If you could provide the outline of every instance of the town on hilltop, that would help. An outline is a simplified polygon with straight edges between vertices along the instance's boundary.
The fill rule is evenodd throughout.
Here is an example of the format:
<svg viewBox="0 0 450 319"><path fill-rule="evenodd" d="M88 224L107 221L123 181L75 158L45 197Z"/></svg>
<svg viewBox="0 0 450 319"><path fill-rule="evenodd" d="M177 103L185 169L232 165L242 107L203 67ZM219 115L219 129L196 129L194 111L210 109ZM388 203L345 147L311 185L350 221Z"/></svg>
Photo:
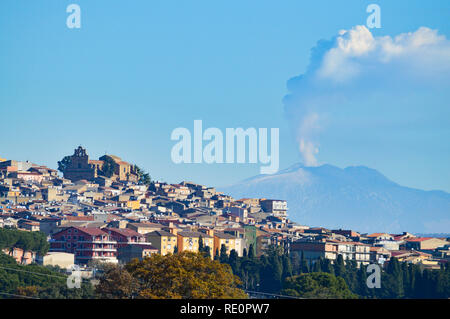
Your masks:
<svg viewBox="0 0 450 319"><path fill-rule="evenodd" d="M90 160L87 151L81 146L57 164L64 177L58 176L58 171L34 163L0 158L0 228L10 228L33 232L40 231L46 235L51 248L43 257L36 252L15 247L2 250L22 264L39 263L45 265L55 265L65 268L73 264L89 265L95 262L126 263L135 258L141 259L152 254L164 255L184 251L196 251L208 247L212 259L222 250L228 254L234 250L241 257L252 249L256 256L261 256L269 246L279 246L293 254L297 253L311 263L320 258L336 261L339 255L360 265L372 263L387 264L392 257L431 269L439 269L441 265L448 262L450 257L450 243L448 238L417 237L407 232L400 234L375 233L362 235L355 230L331 230L319 227L308 227L289 220L287 202L281 199L249 198L236 199L217 191L213 188L185 181L178 184L169 184L150 180L149 175L135 165L129 163L114 155L105 155L96 160Z"/></svg>

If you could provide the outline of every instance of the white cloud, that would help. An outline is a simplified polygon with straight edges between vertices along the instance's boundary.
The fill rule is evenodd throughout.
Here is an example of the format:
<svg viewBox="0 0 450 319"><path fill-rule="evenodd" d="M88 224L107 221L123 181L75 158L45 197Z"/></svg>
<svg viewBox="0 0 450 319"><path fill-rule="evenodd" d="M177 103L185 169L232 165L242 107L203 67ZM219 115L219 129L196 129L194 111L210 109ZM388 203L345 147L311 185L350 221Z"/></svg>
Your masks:
<svg viewBox="0 0 450 319"><path fill-rule="evenodd" d="M365 93L382 92L396 90L400 93L423 87L447 87L450 80L450 42L444 35L439 35L437 30L422 27L414 32L400 34L394 37L388 36L375 37L365 26L356 26L349 30L342 30L330 41L322 40L313 48L309 67L305 73L289 80L288 85L289 94L284 99L285 109L289 118L293 121L299 145L305 164L317 165L316 155L318 151L317 134L321 117L332 109L345 109L344 99L360 99L356 101L364 108L365 102L363 98Z"/></svg>

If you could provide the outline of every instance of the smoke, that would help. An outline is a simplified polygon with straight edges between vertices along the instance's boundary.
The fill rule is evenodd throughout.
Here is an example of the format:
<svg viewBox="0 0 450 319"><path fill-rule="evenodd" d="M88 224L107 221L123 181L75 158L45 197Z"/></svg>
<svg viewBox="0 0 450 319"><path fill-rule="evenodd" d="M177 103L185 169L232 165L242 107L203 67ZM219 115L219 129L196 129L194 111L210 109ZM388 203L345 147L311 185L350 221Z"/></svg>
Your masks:
<svg viewBox="0 0 450 319"><path fill-rule="evenodd" d="M422 26L416 32L403 33L394 37L388 36L375 37L365 26L356 26L349 30L341 30L332 40L320 40L311 51L310 62L305 73L290 79L287 83L288 94L283 99L285 112L294 129L301 154L305 165L310 166L318 165L317 156L319 152L320 136L325 130L325 122L333 121L333 117L354 112L351 106L357 105L361 108L368 108L370 97L376 96L380 105L393 102L391 98L408 97L411 92L417 92L423 89L447 88L450 80L450 41L436 31ZM385 117L394 116L395 110L390 114L378 114L372 109L373 116ZM402 108L401 102L397 107L397 113L403 113Z"/></svg>

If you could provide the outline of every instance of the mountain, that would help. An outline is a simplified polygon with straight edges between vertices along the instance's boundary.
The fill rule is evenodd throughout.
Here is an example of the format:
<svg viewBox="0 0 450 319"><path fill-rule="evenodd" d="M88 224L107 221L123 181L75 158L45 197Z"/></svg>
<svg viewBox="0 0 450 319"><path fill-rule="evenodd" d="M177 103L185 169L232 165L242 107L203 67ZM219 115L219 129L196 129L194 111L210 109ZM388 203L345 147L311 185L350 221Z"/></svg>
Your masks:
<svg viewBox="0 0 450 319"><path fill-rule="evenodd" d="M398 233L403 231L429 233L450 233L450 194L442 191L425 191L401 186L390 180L376 170L362 166L354 166L343 169L330 165L324 165L316 167L306 167L301 164L296 164L289 168L272 175L259 175L227 187L218 187L218 190L237 198L249 197L279 199L287 200L289 209L288 213L291 220L304 225L331 228L353 229L362 232L381 232Z"/></svg>

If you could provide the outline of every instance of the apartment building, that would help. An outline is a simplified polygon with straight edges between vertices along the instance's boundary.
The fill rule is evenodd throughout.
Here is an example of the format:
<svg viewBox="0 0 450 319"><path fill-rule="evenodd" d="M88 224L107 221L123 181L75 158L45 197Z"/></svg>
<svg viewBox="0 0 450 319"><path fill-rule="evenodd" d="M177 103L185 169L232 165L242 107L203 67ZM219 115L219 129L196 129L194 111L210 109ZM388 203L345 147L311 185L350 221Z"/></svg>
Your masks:
<svg viewBox="0 0 450 319"><path fill-rule="evenodd" d="M117 248L121 248L125 246L136 244L141 244L146 242L145 236L131 229L123 228L124 229L116 228L104 228L106 229L102 229L109 234L113 240L117 241Z"/></svg>
<svg viewBox="0 0 450 319"><path fill-rule="evenodd" d="M52 235L50 242L50 251L55 252L60 252L73 253L75 256L75 262L78 264L87 264L91 261L95 261L117 263L117 241L113 239L111 235L107 232L98 228L88 227L73 227L73 226L62 230Z"/></svg>
<svg viewBox="0 0 450 319"><path fill-rule="evenodd" d="M287 215L287 201L283 200L265 199L261 199L260 201L260 205L263 211L269 213L273 214L275 216L282 216L286 217Z"/></svg>
<svg viewBox="0 0 450 319"><path fill-rule="evenodd" d="M291 244L291 251L299 252L299 254L303 252L304 258L310 261L313 261L320 258L325 258L333 261L336 260L338 255L342 255L344 260L352 260L356 261L358 265L363 264L369 264L371 255L370 250L370 246L359 242L346 242L330 240L321 241L319 240L300 240Z"/></svg>
<svg viewBox="0 0 450 319"><path fill-rule="evenodd" d="M177 233L177 244L179 252L186 251L198 252L199 243L199 239L201 235L203 241L203 245L211 248L211 255L213 255L215 250L214 239L210 234L204 233L196 231L182 231Z"/></svg>
<svg viewBox="0 0 450 319"><path fill-rule="evenodd" d="M157 249L159 254L164 255L171 253L173 254L176 246L177 246L177 235L163 230L158 230L146 234L146 240L153 246Z"/></svg>

